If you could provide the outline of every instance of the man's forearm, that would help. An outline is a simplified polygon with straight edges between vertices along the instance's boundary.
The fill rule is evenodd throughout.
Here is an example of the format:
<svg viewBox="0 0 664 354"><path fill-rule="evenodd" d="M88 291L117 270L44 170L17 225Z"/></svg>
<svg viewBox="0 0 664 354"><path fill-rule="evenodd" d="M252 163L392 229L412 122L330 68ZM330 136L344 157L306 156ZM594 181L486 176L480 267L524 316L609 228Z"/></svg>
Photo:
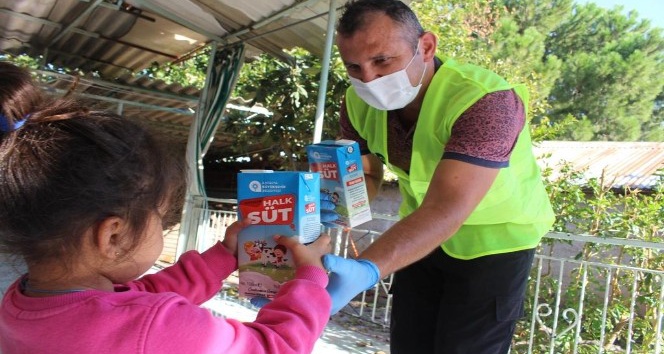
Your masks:
<svg viewBox="0 0 664 354"><path fill-rule="evenodd" d="M500 170L477 166L451 159L441 161L435 172L423 201L421 205L412 213L395 224L361 254L359 258L365 258L375 263L380 270L381 276L384 277L423 258L455 234L486 194Z"/></svg>
<svg viewBox="0 0 664 354"><path fill-rule="evenodd" d="M366 249L358 258L367 259L376 264L380 271L380 277L382 278L423 258L455 233L461 225L466 216L462 214L442 210L437 208L420 208L412 214L403 219L384 232L382 236Z"/></svg>
<svg viewBox="0 0 664 354"><path fill-rule="evenodd" d="M369 174L365 174L365 180L369 201L372 201L378 194L380 190L380 188L382 184L382 176L379 177L374 175Z"/></svg>
<svg viewBox="0 0 664 354"><path fill-rule="evenodd" d="M383 180L384 170L383 165L376 155L370 154L363 154L362 157L363 170L366 184L368 197L370 201L379 193L381 184Z"/></svg>

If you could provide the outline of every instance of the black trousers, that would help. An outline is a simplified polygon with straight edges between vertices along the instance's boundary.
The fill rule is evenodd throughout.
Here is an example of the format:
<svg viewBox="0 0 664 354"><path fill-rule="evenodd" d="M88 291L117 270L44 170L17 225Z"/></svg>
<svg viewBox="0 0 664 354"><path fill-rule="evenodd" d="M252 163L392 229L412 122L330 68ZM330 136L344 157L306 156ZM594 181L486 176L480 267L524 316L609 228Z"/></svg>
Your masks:
<svg viewBox="0 0 664 354"><path fill-rule="evenodd" d="M450 257L440 247L425 258L397 272L392 285L393 301L390 332L392 354L487 354L508 353L516 322L523 314L523 306L526 286L534 255L535 249L482 257L470 260L461 260Z"/></svg>

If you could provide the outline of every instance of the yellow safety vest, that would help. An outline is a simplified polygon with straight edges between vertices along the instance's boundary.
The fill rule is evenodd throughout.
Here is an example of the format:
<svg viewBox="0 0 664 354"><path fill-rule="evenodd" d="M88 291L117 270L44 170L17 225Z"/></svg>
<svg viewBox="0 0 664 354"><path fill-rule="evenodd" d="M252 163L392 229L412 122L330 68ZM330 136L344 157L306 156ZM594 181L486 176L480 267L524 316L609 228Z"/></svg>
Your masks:
<svg viewBox="0 0 664 354"><path fill-rule="evenodd" d="M410 170L409 174L390 163L387 145L387 111L378 110L368 105L358 97L351 85L346 92L346 102L349 119L356 130L367 141L370 152L382 155L388 168L398 175L402 201L399 211L401 218L413 212L421 203L427 191L434 172L442 157L445 146L451 135L452 127L460 115L486 94L497 91L513 89L528 108L528 94L525 85L511 85L495 73L473 65L457 63L449 58L436 72L425 96L414 134ZM450 255L460 259L470 259L492 254L511 252L536 247L543 235L550 230L554 220L554 215L533 154L528 124L524 125L510 158L508 167L502 168L488 192L458 231L440 246Z"/></svg>

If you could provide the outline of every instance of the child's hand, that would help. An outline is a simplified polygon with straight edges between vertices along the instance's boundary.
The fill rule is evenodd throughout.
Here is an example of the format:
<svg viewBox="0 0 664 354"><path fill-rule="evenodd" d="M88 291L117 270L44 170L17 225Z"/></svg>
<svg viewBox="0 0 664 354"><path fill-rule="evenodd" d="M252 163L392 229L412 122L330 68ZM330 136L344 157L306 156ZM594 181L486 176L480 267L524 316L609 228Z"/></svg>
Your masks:
<svg viewBox="0 0 664 354"><path fill-rule="evenodd" d="M298 242L297 237L292 237L277 235L274 238L277 243L285 246L290 250L295 266L298 267L310 265L316 266L324 269L321 259L323 255L331 251L330 243L331 239L329 235L325 234L321 234L316 241L306 246Z"/></svg>
<svg viewBox="0 0 664 354"><path fill-rule="evenodd" d="M285 246L291 253L296 268L304 266L316 266L325 269L322 262L322 256L330 252L331 248L330 243L331 239L329 235L325 234L321 234L317 240L306 246L298 242L297 237L292 237L277 235L274 236L275 241L279 244ZM271 301L264 297L258 296L250 299L250 302L257 307L262 307Z"/></svg>
<svg viewBox="0 0 664 354"><path fill-rule="evenodd" d="M239 232L244 228L250 225L250 219L242 219L244 220L237 221L232 224L227 228L222 244L228 251L237 257L237 243L238 245L237 237Z"/></svg>

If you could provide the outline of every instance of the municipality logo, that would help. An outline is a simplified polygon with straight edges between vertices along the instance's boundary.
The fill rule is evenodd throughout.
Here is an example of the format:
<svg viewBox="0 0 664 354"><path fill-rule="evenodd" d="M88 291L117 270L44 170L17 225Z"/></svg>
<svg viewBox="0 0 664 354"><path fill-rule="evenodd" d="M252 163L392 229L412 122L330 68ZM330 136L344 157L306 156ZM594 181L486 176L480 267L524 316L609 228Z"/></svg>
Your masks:
<svg viewBox="0 0 664 354"><path fill-rule="evenodd" d="M261 183L258 181L254 181L256 180L249 182L249 189L253 192L261 192L262 190Z"/></svg>

